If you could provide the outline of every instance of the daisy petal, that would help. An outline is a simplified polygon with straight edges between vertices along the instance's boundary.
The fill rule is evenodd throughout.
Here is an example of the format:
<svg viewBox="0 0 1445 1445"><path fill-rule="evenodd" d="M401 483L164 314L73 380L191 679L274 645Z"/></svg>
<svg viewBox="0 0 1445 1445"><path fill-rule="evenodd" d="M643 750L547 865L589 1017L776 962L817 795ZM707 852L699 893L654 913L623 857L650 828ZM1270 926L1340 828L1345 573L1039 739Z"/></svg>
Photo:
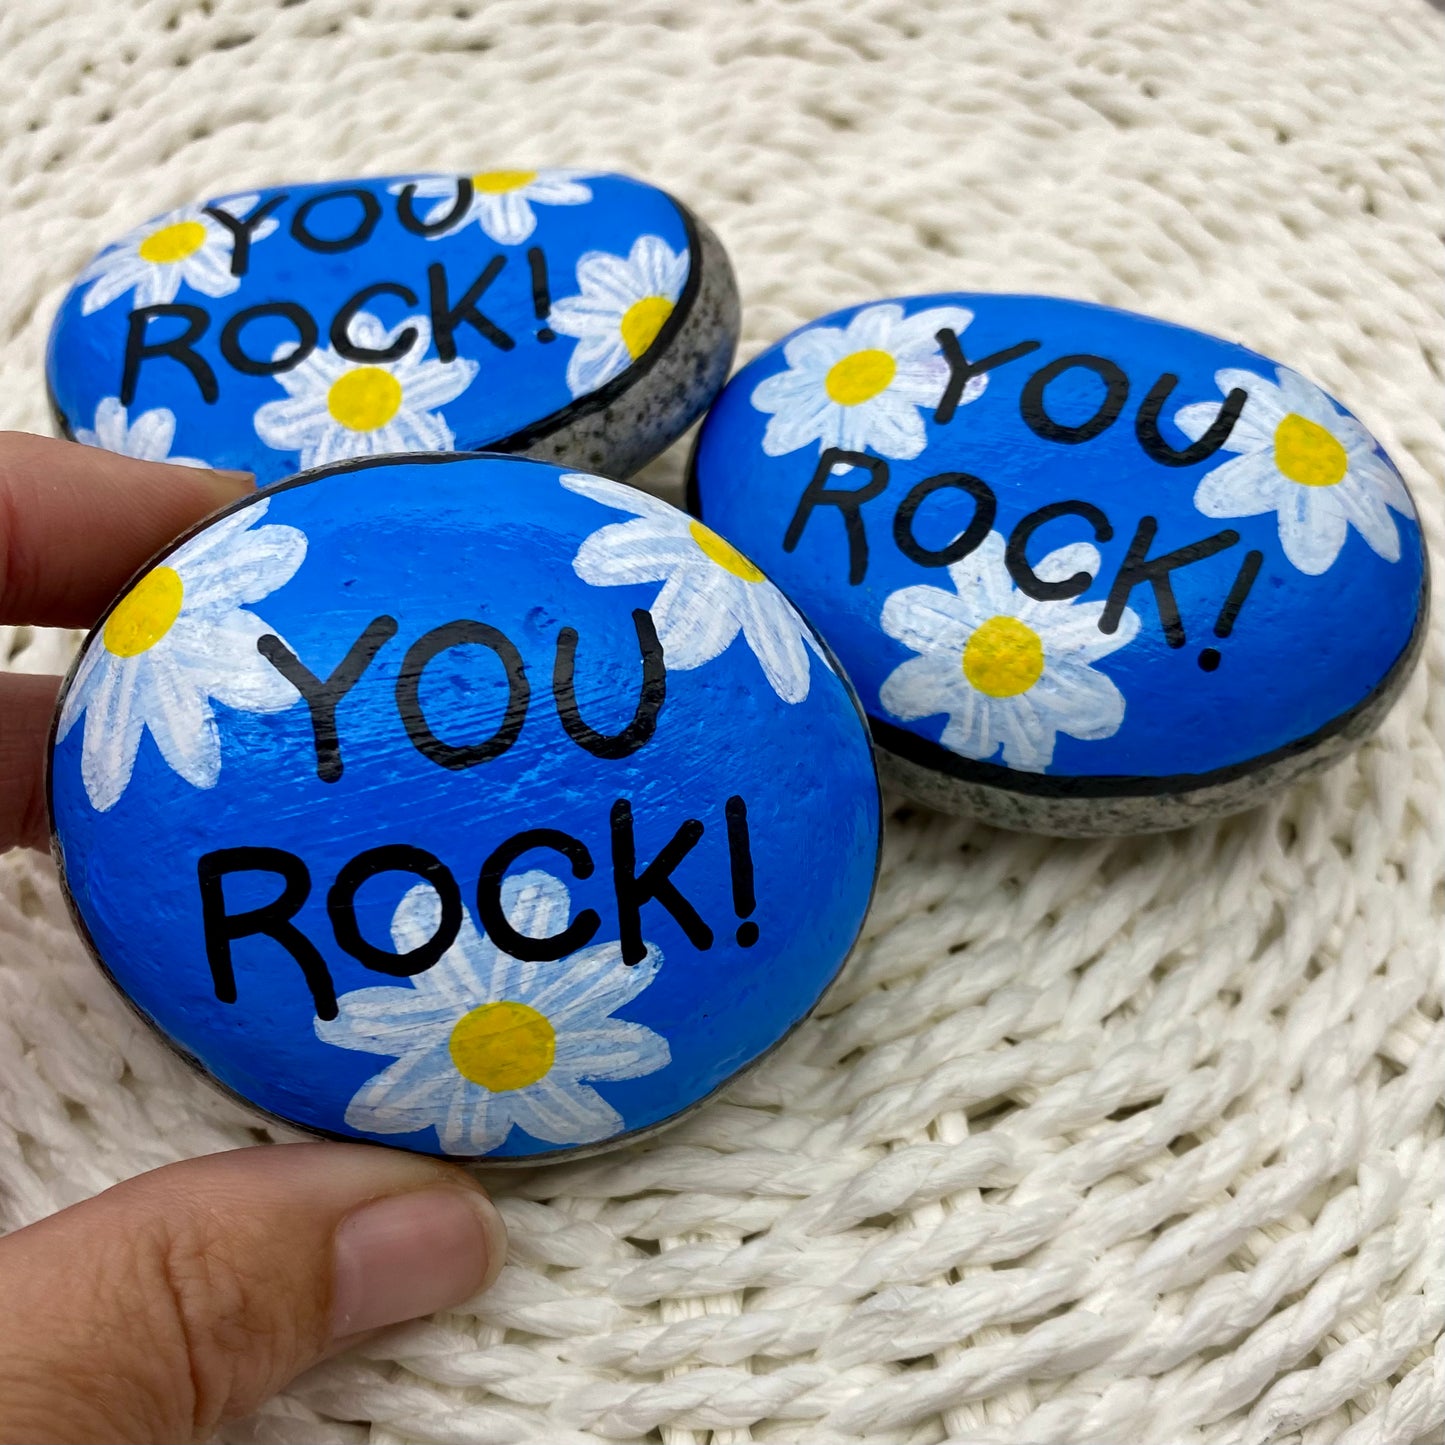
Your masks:
<svg viewBox="0 0 1445 1445"><path fill-rule="evenodd" d="M682 520L676 508L636 488L586 473L572 472L559 477L560 484L568 490L610 507L638 516L648 516L658 518L675 527Z"/></svg>
<svg viewBox="0 0 1445 1445"><path fill-rule="evenodd" d="M345 1120L350 1127L367 1133L390 1134L418 1131L433 1124L452 1093L463 1081L450 1069L443 1073L443 1066L430 1052L405 1055L369 1080L352 1099L346 1111Z"/></svg>
<svg viewBox="0 0 1445 1445"><path fill-rule="evenodd" d="M135 303L137 308L147 306L168 304L175 300L183 280L182 268L178 265L147 266L137 282L135 290Z"/></svg>
<svg viewBox="0 0 1445 1445"><path fill-rule="evenodd" d="M230 294L239 288L240 278L232 274L230 268L229 241L218 235L180 265L180 272L185 284L207 296L219 298Z"/></svg>
<svg viewBox="0 0 1445 1445"><path fill-rule="evenodd" d="M244 609L234 609L215 624L200 626L179 619L168 638L168 653L183 670L205 679L205 691L210 697L228 707L242 711L267 714L285 710L300 700L296 688L257 650L260 637L276 634L265 621Z"/></svg>
<svg viewBox="0 0 1445 1445"><path fill-rule="evenodd" d="M619 314L648 293L643 279L631 264L629 259L595 250L584 253L577 263L576 272L578 283L584 295L594 302L604 302L615 308Z"/></svg>
<svg viewBox="0 0 1445 1445"><path fill-rule="evenodd" d="M149 670L151 689L145 720L168 766L181 777L197 788L212 788L218 780L220 767L219 729L204 695L188 674L156 658Z"/></svg>
<svg viewBox="0 0 1445 1445"><path fill-rule="evenodd" d="M881 624L885 632L915 652L924 653L942 652L961 657L969 636L988 614L980 616L964 597L941 588L920 584L894 591L886 600L881 616Z"/></svg>
<svg viewBox="0 0 1445 1445"><path fill-rule="evenodd" d="M731 598L731 579L720 569L702 561L696 566L678 568L649 608L668 668L689 671L712 660L728 648L742 626ZM737 586L749 585L738 581Z"/></svg>
<svg viewBox="0 0 1445 1445"><path fill-rule="evenodd" d="M592 1080L620 1080L641 1077L660 1070L671 1062L670 1048L662 1036L640 1024L611 1019L599 1027L570 1032L558 1048L555 1067L572 1078Z"/></svg>
<svg viewBox="0 0 1445 1445"><path fill-rule="evenodd" d="M855 407L845 408L841 445L846 450L860 451L869 448L888 458L906 460L919 456L926 444L925 425L915 404L886 392Z"/></svg>
<svg viewBox="0 0 1445 1445"><path fill-rule="evenodd" d="M82 302L82 315L88 315L110 304L136 286L147 273L144 263L137 261L132 265L127 263L121 258L117 258L117 262L96 273L99 277L87 291Z"/></svg>
<svg viewBox="0 0 1445 1445"><path fill-rule="evenodd" d="M1223 519L1254 515L1274 510L1285 485L1271 459L1258 453L1246 453L1231 458L1209 472L1200 480L1194 495L1194 506L1206 516Z"/></svg>
<svg viewBox="0 0 1445 1445"><path fill-rule="evenodd" d="M552 205L575 205L591 202L592 192L590 188L580 183L578 178L589 173L560 169L552 169L540 172L534 181L524 188L524 193L529 200L538 203Z"/></svg>
<svg viewBox="0 0 1445 1445"><path fill-rule="evenodd" d="M129 432L126 409L121 405L118 397L105 397L97 406L94 419L94 431L81 429L76 433L77 439L86 444L125 454L129 443Z"/></svg>
<svg viewBox="0 0 1445 1445"><path fill-rule="evenodd" d="M516 245L526 240L536 228L536 216L526 196L516 190L492 195L478 195L475 204L475 212L481 229L492 239L501 245Z"/></svg>
<svg viewBox="0 0 1445 1445"><path fill-rule="evenodd" d="M56 743L63 742L87 708L111 656L103 646L88 648L81 656L79 664L67 690L57 726Z"/></svg>
<svg viewBox="0 0 1445 1445"><path fill-rule="evenodd" d="M168 456L174 432L175 420L173 415L167 408L157 408L140 414L130 427L123 444L127 454L143 460L162 461Z"/></svg>
<svg viewBox="0 0 1445 1445"><path fill-rule="evenodd" d="M947 328L960 338L974 318L971 311L962 307L945 306L927 309L903 320L895 326L891 339L891 350L896 357L936 354L940 354L940 344L937 339L938 332Z"/></svg>
<svg viewBox="0 0 1445 1445"><path fill-rule="evenodd" d="M903 322L903 307L895 301L866 306L852 318L846 329L847 352L876 349L890 351L893 335Z"/></svg>
<svg viewBox="0 0 1445 1445"><path fill-rule="evenodd" d="M566 376L569 389L574 396L583 396L597 390L625 370L631 363L632 359L619 334L615 337L589 337L580 343L569 359Z"/></svg>
<svg viewBox="0 0 1445 1445"><path fill-rule="evenodd" d="M212 548L199 560L195 554L179 551L170 559L172 567L179 573L186 588L186 610L207 609L219 605L228 609L263 599L287 583L303 563L307 549L306 535L297 528L279 524L270 524L247 530L224 550ZM250 520L245 511L236 515Z"/></svg>
<svg viewBox="0 0 1445 1445"><path fill-rule="evenodd" d="M508 1098L515 1123L535 1138L553 1144L576 1144L596 1142L622 1132L623 1118L591 1088L579 1082L564 1083L553 1074L525 1089L516 1091Z"/></svg>
<svg viewBox="0 0 1445 1445"><path fill-rule="evenodd" d="M1369 484L1348 476L1337 488L1337 500L1348 523L1355 527L1375 553L1390 562L1398 561L1401 554L1401 548L1398 530L1383 498Z"/></svg>
<svg viewBox="0 0 1445 1445"><path fill-rule="evenodd" d="M940 744L958 755L980 761L988 761L994 758L1001 744L997 728L991 725L993 720L989 701L971 689L962 689L951 707L940 707L934 711L948 711L948 720L940 736Z"/></svg>
<svg viewBox="0 0 1445 1445"><path fill-rule="evenodd" d="M688 262L688 250L675 253L661 237L654 235L643 235L635 241L627 262L642 283L641 294L645 296L661 296L674 302L680 293L686 277Z"/></svg>
<svg viewBox="0 0 1445 1445"><path fill-rule="evenodd" d="M561 880L543 870L532 870L522 874L508 876L502 883L501 898L503 912L511 926L523 936L535 939L546 939L564 931L571 918L570 890Z"/></svg>
<svg viewBox="0 0 1445 1445"><path fill-rule="evenodd" d="M462 1086L454 1095L444 1124L438 1126L439 1141L447 1152L463 1155L485 1155L500 1147L511 1132L513 1122L506 1095L493 1095L473 1086Z"/></svg>
<svg viewBox="0 0 1445 1445"><path fill-rule="evenodd" d="M784 343L783 354L791 373L804 372L813 374L820 379L828 369L851 350L846 331L840 328L816 325L796 334ZM779 378L768 378L773 382Z"/></svg>
<svg viewBox="0 0 1445 1445"><path fill-rule="evenodd" d="M836 445L841 424L840 410L820 391L814 398L792 404L780 403L766 426L762 445L765 454L772 456L784 455L816 441L822 446ZM773 409L759 401L762 385L754 393L753 402L757 409L767 411Z"/></svg>
<svg viewBox="0 0 1445 1445"><path fill-rule="evenodd" d="M1044 724L1034 706L1020 699L995 700L991 718L1002 742L1002 759L1006 766L1022 771L1043 773L1052 761L1055 743L1055 731Z"/></svg>
<svg viewBox="0 0 1445 1445"><path fill-rule="evenodd" d="M1109 737L1118 731L1125 713L1125 700L1117 685L1105 674L1091 667L1066 665L1050 676L1047 672L1029 693L1031 704L1042 714L1046 715L1054 728L1080 740L1096 740Z"/></svg>
<svg viewBox="0 0 1445 1445"><path fill-rule="evenodd" d="M104 813L118 802L130 780L144 727L144 714L140 705L144 667L128 660L129 665L113 661L100 676L86 710L82 749L82 780L93 808Z"/></svg>
<svg viewBox="0 0 1445 1445"><path fill-rule="evenodd" d="M741 622L744 635L773 689L783 701L792 704L805 700L810 690L810 674L808 652L802 641L802 624L786 600L766 582L748 585L742 599Z"/></svg>
<svg viewBox="0 0 1445 1445"><path fill-rule="evenodd" d="M379 986L347 992L338 999L338 1017L329 1020L313 1019L313 1030L323 1042L359 1051L393 1056L428 1048L449 1037L457 1016L446 1002L413 987Z"/></svg>
<svg viewBox="0 0 1445 1445"><path fill-rule="evenodd" d="M458 357L451 362L425 361L407 371L403 383L403 389L408 411L419 410L428 411L455 400L469 387L479 371L479 363L469 359Z"/></svg>
<svg viewBox="0 0 1445 1445"><path fill-rule="evenodd" d="M960 685L961 650L955 658L947 658L940 654L913 657L900 664L885 680L880 689L880 702L886 711L904 721L912 721L944 713L962 711L971 706L972 690Z"/></svg>
<svg viewBox="0 0 1445 1445"><path fill-rule="evenodd" d="M1417 516L1413 502L1405 483L1392 464L1375 453L1371 441L1370 448L1350 456L1350 473L1365 487L1372 488L1390 508L1411 519Z"/></svg>
<svg viewBox="0 0 1445 1445"><path fill-rule="evenodd" d="M1316 497L1309 488L1295 487L1296 495L1281 503L1277 513L1281 545L1292 564L1307 575L1316 576L1328 571L1343 547L1349 531L1349 522L1343 509L1333 497Z"/></svg>
<svg viewBox="0 0 1445 1445"><path fill-rule="evenodd" d="M568 956L566 973L542 981L532 1001L534 1006L554 1020L560 1030L594 1025L631 1001L649 986L662 964L661 952L649 945L644 959L633 966L623 963L620 943L593 944Z"/></svg>
<svg viewBox="0 0 1445 1445"><path fill-rule="evenodd" d="M689 562L702 566L692 539L674 527L674 519L668 518L663 526L653 517L643 517L624 523L610 524L599 529L584 540L574 560L574 571L583 581L595 586L622 585L662 581L671 575L677 567Z"/></svg>

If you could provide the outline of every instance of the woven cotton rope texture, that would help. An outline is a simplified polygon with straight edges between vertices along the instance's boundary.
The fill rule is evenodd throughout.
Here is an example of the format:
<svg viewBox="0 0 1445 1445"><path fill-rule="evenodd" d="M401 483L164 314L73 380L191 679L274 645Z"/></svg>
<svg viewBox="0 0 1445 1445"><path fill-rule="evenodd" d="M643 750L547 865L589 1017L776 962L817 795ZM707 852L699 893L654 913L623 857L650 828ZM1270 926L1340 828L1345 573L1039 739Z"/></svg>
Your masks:
<svg viewBox="0 0 1445 1445"><path fill-rule="evenodd" d="M1080 844L1013 836L894 805L877 904L859 950L826 1003L777 1056L671 1134L611 1156L492 1180L513 1234L513 1259L491 1294L321 1367L226 1439L238 1441L819 1441L1398 1442L1440 1439L1445 1426L1445 1177L1441 895L1445 856L1445 682L1438 615L1424 664L1378 738L1327 776L1227 824L1138 841ZM0 422L44 431L44 332L68 282L94 249L141 218L207 193L294 180L517 162L617 167L668 187L706 216L731 250L744 294L745 358L807 317L874 296L964 288L1047 292L1115 303L1218 333L1290 362L1359 411L1406 473L1434 547L1442 540L1439 60L1445 17L1423 0L1093 0L823 0L610 4L586 0L138 3L6 0L0 34L9 82L0 105ZM73 937L48 863L15 854L0 863L0 1221L11 1228L172 1158L279 1136L200 1084L127 1013ZM0 635L11 668L60 671L74 639L13 629ZM679 444L641 479L676 498L686 446Z"/></svg>

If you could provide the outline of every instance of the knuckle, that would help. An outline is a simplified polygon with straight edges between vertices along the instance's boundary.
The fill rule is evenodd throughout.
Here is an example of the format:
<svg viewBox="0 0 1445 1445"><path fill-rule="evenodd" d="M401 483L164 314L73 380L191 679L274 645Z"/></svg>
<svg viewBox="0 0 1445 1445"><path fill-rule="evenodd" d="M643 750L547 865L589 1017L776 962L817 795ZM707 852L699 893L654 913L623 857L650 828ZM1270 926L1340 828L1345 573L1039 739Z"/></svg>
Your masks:
<svg viewBox="0 0 1445 1445"><path fill-rule="evenodd" d="M6 1438L28 1439L14 1424L36 1409L51 1423L37 1438L142 1440L190 1438L194 1416L189 1367L182 1337L155 1270L159 1238L156 1230L145 1228L99 1231L90 1250L61 1254L40 1247L44 1236L30 1238L31 1250L17 1257L19 1276L30 1283L19 1304L28 1328L14 1348L6 1349L0 1387Z"/></svg>
<svg viewBox="0 0 1445 1445"><path fill-rule="evenodd" d="M297 1354L296 1325L285 1306L289 1291L268 1262L265 1239L237 1238L234 1221L224 1230L204 1208L170 1216L158 1242L156 1264L186 1359L192 1393L195 1430L209 1432L224 1415L250 1409L285 1380L286 1363Z"/></svg>
<svg viewBox="0 0 1445 1445"><path fill-rule="evenodd" d="M117 1186L91 1201L0 1240L0 1439L186 1440L211 1437L222 1418L251 1410L320 1354L327 1333L326 1230L307 1230L305 1213L245 1206L224 1185L189 1186L183 1171L162 1170Z"/></svg>

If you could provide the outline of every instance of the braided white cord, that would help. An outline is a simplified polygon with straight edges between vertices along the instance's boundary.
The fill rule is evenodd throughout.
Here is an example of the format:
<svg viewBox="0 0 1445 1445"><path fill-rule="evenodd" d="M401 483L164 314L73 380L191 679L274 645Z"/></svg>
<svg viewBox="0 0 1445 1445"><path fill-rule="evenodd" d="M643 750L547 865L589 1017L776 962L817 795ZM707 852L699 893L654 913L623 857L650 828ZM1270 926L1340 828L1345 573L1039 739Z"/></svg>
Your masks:
<svg viewBox="0 0 1445 1445"><path fill-rule="evenodd" d="M1232 823L1141 841L1060 844L904 810L891 821L877 903L860 950L821 1010L775 1058L672 1134L613 1156L493 1179L513 1232L514 1259L491 1294L321 1367L226 1438L257 1442L776 1442L1178 1442L1182 1445L1401 1445L1445 1436L1445 946L1445 652L1438 615L1423 667L1376 741L1326 777ZM416 168L560 162L618 168L656 179L698 207L732 250L745 296L745 355L809 316L872 295L955 288L1054 292L1136 308L1235 338L1299 367L1361 413L1405 470L1434 545L1442 535L1439 62L1445 19L1424 0L1091 0L644 0L207 0L116 0L100 19L87 0L6 0L0 41L16 83L0 99L0 423L45 429L41 366L48 317L87 253L143 216L223 188ZM167 1159L251 1141L256 1121L204 1089L129 1016L80 950L46 864L0 860L0 1223L14 1226ZM69 638L5 628L0 657L34 672L64 667ZM685 449L676 447L644 479L676 497Z"/></svg>

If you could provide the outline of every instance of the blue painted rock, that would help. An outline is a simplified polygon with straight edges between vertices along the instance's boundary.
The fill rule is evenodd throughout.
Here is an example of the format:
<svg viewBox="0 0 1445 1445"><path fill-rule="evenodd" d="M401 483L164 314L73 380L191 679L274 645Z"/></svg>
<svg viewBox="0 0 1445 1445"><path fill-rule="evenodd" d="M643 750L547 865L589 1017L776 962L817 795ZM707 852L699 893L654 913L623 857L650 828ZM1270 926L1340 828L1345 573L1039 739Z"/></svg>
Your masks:
<svg viewBox="0 0 1445 1445"><path fill-rule="evenodd" d="M743 555L680 511L624 485L519 458L449 458L349 464L287 482L227 510L156 559L109 610L85 644L61 697L49 771L55 848L76 919L104 968L146 1019L221 1084L273 1114L312 1130L453 1155L528 1160L616 1142L676 1118L771 1048L810 1010L854 943L868 905L879 849L879 801L872 749L856 698L800 615Z"/></svg>
<svg viewBox="0 0 1445 1445"><path fill-rule="evenodd" d="M512 452L627 476L673 441L703 410L726 379L736 339L739 309L731 266L713 233L667 193L624 176L568 170L512 171L339 181L230 195L158 216L100 252L63 301L51 335L47 367L53 405L64 434L129 455L250 470L263 486L304 469L372 455L477 449Z"/></svg>
<svg viewBox="0 0 1445 1445"><path fill-rule="evenodd" d="M1406 680L1421 646L1428 591L1426 555L1412 502L1396 469L1353 415L1298 373L1220 339L1101 306L1039 297L958 294L911 298L843 310L797 330L737 374L710 414L694 454L689 505L772 575L823 632L859 690L889 780L924 803L1018 828L1077 835L1149 831L1229 813L1338 756L1373 730Z"/></svg>

